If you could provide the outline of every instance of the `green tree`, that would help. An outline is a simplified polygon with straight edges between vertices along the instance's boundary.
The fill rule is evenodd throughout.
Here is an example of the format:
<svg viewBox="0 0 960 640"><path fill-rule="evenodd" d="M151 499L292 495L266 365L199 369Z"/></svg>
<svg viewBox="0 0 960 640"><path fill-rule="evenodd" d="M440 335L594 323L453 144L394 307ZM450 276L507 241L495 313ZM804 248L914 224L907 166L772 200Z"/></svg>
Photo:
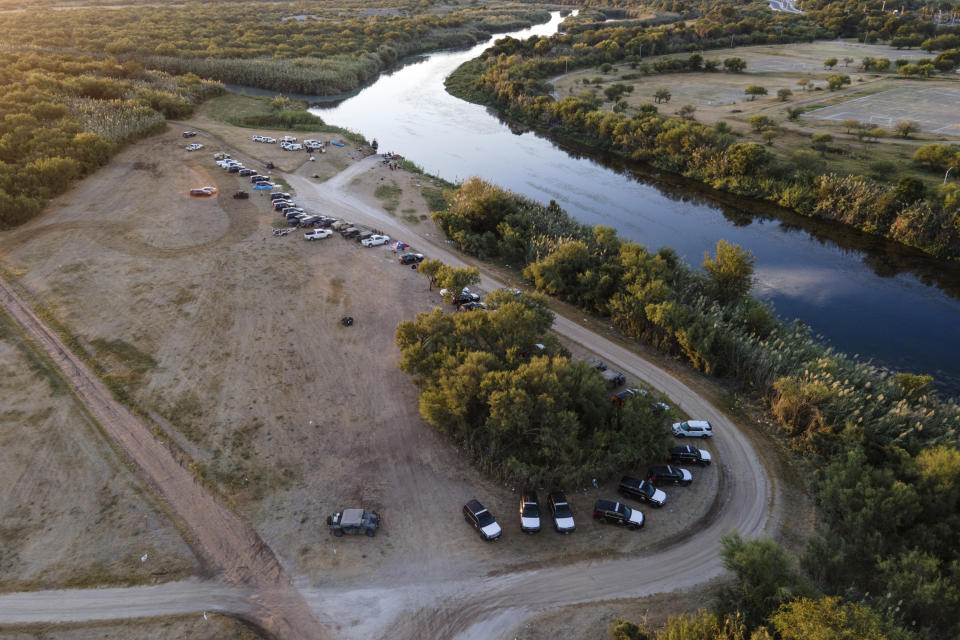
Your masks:
<svg viewBox="0 0 960 640"><path fill-rule="evenodd" d="M617 619L611 625L609 630L610 634L610 640L653 640L653 637L642 627L632 622L622 619Z"/></svg>
<svg viewBox="0 0 960 640"><path fill-rule="evenodd" d="M828 597L813 599L804 597L783 605L771 618L774 628L782 640L891 640L905 638L904 634L893 629L865 605L854 603L843 604L838 597Z"/></svg>
<svg viewBox="0 0 960 640"><path fill-rule="evenodd" d="M418 273L428 278L430 291L434 286L438 284L438 279L446 266L441 260L427 258L418 265Z"/></svg>
<svg viewBox="0 0 960 640"><path fill-rule="evenodd" d="M767 95L767 89L761 86L757 85L749 85L744 91L745 94L750 96L751 102L758 96Z"/></svg>
<svg viewBox="0 0 960 640"><path fill-rule="evenodd" d="M829 146L833 141L833 136L826 133L821 133L812 135L812 148L820 152L822 154L829 150Z"/></svg>
<svg viewBox="0 0 960 640"><path fill-rule="evenodd" d="M709 276L711 281L711 291L713 296L725 304L746 297L753 285L755 260L752 254L737 245L721 240L716 245L716 257L711 257L707 252L702 266Z"/></svg>
<svg viewBox="0 0 960 640"><path fill-rule="evenodd" d="M771 130L767 130L762 132L761 136L764 140L768 146L772 146L774 141L778 136L778 132Z"/></svg>
<svg viewBox="0 0 960 640"><path fill-rule="evenodd" d="M849 85L851 81L849 76L845 74L834 74L827 77L828 86L831 91L839 90L845 85Z"/></svg>
<svg viewBox="0 0 960 640"><path fill-rule="evenodd" d="M743 72L747 67L747 63L744 59L737 57L728 57L723 62L723 66L727 71L737 73Z"/></svg>
<svg viewBox="0 0 960 640"><path fill-rule="evenodd" d="M668 89L662 88L655 91L654 98L656 103L668 103L672 97L671 93Z"/></svg>
<svg viewBox="0 0 960 640"><path fill-rule="evenodd" d="M830 57L824 61L824 69L831 69L838 64L838 59L834 57Z"/></svg>
<svg viewBox="0 0 960 640"><path fill-rule="evenodd" d="M787 102L792 95L792 91L787 88L782 88L777 91L777 95L780 102Z"/></svg>
<svg viewBox="0 0 960 640"><path fill-rule="evenodd" d="M919 123L912 121L903 120L905 121L899 121L895 126L895 131L898 136L905 139L910 138L911 134L916 133L920 128Z"/></svg>
<svg viewBox="0 0 960 640"><path fill-rule="evenodd" d="M767 128L774 126L774 121L766 115L755 115L748 118L748 122L756 132L760 132Z"/></svg>
<svg viewBox="0 0 960 640"><path fill-rule="evenodd" d="M753 628L764 622L768 616L781 606L799 596L812 595L814 590L807 580L797 569L793 561L783 548L770 539L743 540L736 532L721 537L721 556L725 567L734 574L733 580L721 588L718 599L721 609L726 612L740 612L748 628Z"/></svg>
<svg viewBox="0 0 960 640"><path fill-rule="evenodd" d="M863 124L859 120L853 119L847 119L842 122L842 125L846 128L846 133L849 134L856 129L860 129L864 128Z"/></svg>
<svg viewBox="0 0 960 640"><path fill-rule="evenodd" d="M693 114L696 110L695 106L691 104L684 105L678 110L677 115L684 119L693 119Z"/></svg>

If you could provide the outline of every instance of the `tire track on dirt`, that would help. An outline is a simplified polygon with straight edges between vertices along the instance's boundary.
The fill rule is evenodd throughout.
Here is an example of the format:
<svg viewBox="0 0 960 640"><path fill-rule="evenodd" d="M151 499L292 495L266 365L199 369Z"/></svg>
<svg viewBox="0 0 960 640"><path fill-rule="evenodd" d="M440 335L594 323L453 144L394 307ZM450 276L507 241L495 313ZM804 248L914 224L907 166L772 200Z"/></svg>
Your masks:
<svg viewBox="0 0 960 640"><path fill-rule="evenodd" d="M14 320L21 325L26 333L54 362L73 389L76 396L106 433L133 462L144 482L162 496L193 537L197 548L210 564L221 571L223 578L228 584L247 587L252 593L249 609L233 613L260 627L273 637L297 640L308 638L327 638L326 634L272 551L250 526L212 496L184 465L184 459L165 443L156 438L150 429L124 406L117 402L103 384L84 363L64 345L57 335L40 320L6 281L0 278L0 301Z"/></svg>

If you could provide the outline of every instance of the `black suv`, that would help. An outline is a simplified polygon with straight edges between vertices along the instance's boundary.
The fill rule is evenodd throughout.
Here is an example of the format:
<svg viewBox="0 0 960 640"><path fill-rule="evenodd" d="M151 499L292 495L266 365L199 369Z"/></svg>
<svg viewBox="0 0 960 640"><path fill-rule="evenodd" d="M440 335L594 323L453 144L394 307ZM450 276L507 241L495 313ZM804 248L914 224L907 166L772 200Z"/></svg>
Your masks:
<svg viewBox="0 0 960 640"><path fill-rule="evenodd" d="M274 192L270 194L271 200L284 199L290 199L290 194L282 192Z"/></svg>
<svg viewBox="0 0 960 640"><path fill-rule="evenodd" d="M657 466L650 469L647 474L647 479L657 485L668 483L684 485L689 485L692 481L692 475L688 470L668 465Z"/></svg>
<svg viewBox="0 0 960 640"><path fill-rule="evenodd" d="M239 176L244 177L248 177L257 174L256 170L247 168L243 168L238 171Z"/></svg>
<svg viewBox="0 0 960 640"><path fill-rule="evenodd" d="M649 482L628 476L623 476L618 486L618 492L622 495L650 503L656 507L661 507L665 504L666 495L663 491L656 488Z"/></svg>
<svg viewBox="0 0 960 640"><path fill-rule="evenodd" d="M620 503L607 500L597 500L594 507L593 514L594 519L598 519L605 523L609 522L615 524L627 526L632 529L639 529L643 527L644 523L644 515L638 510L634 510Z"/></svg>
<svg viewBox="0 0 960 640"><path fill-rule="evenodd" d="M691 445L676 446L671 448L667 460L674 463L695 463L703 466L708 465L713 461L710 452L698 448Z"/></svg>
<svg viewBox="0 0 960 640"><path fill-rule="evenodd" d="M415 253L402 254L404 255L399 256L399 263L406 265L417 264L421 262L424 258L423 254Z"/></svg>
<svg viewBox="0 0 960 640"><path fill-rule="evenodd" d="M524 490L521 495L520 509L521 529L524 533L535 533L540 531L541 526L538 499L536 492L532 490Z"/></svg>
<svg viewBox="0 0 960 640"><path fill-rule="evenodd" d="M559 491L549 493L548 502L553 519L555 528L557 532L567 534L574 531L575 525L572 511L564 494Z"/></svg>
<svg viewBox="0 0 960 640"><path fill-rule="evenodd" d="M493 540L499 538L502 532L500 527L496 522L491 513L480 503L474 499L466 503L463 508L463 514L466 521L474 527L484 540Z"/></svg>

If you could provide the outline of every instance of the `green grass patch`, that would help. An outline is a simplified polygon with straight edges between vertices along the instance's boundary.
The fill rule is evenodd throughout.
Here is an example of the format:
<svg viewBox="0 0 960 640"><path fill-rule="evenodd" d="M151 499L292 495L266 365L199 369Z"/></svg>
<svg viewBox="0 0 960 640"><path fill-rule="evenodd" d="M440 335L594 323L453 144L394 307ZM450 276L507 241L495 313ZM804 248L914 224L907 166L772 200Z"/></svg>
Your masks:
<svg viewBox="0 0 960 640"><path fill-rule="evenodd" d="M431 212L446 210L448 204L448 200L444 194L444 189L432 186L426 186L421 188L421 194L425 200Z"/></svg>
<svg viewBox="0 0 960 640"><path fill-rule="evenodd" d="M381 185L376 188L374 194L377 199L381 200L384 210L393 215L394 215L399 204L399 199L402 194L402 188L393 182L389 185Z"/></svg>
<svg viewBox="0 0 960 640"><path fill-rule="evenodd" d="M199 113L214 120L240 127L269 130L328 133L335 134L356 144L367 144L366 140L361 134L334 126L328 125L321 118L310 113L304 109L290 109L278 111L273 107L269 98L229 92L224 95L205 101L199 109Z"/></svg>

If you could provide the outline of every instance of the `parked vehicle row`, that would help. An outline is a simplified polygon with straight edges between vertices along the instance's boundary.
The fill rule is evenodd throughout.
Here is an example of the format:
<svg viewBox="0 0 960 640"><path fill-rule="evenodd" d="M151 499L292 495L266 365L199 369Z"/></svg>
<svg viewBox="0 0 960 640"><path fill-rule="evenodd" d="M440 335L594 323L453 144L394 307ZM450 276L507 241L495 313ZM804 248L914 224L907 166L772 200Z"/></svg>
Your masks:
<svg viewBox="0 0 960 640"><path fill-rule="evenodd" d="M252 141L270 144L276 144L277 140L274 138L266 136L254 135L252 137Z"/></svg>
<svg viewBox="0 0 960 640"><path fill-rule="evenodd" d="M689 470L669 464L650 467L644 479L623 475L617 487L617 492L625 498L646 503L658 508L665 505L668 496L659 486L667 484L686 486L692 483L692 474ZM644 513L617 500L597 499L591 516L602 523L612 523L632 529L641 529L645 523ZM502 536L502 529L493 516L478 500L472 499L463 508L465 518L485 540L493 540ZM538 533L543 526L540 505L536 491L526 488L520 494L519 517L521 531L528 534ZM547 504L554 529L559 533L569 534L576 529L573 512L563 492L553 491L548 494ZM711 463L712 457L709 452L687 445L672 447L667 458L669 462L690 462L705 466Z"/></svg>

